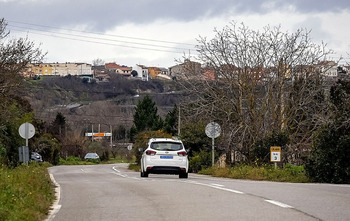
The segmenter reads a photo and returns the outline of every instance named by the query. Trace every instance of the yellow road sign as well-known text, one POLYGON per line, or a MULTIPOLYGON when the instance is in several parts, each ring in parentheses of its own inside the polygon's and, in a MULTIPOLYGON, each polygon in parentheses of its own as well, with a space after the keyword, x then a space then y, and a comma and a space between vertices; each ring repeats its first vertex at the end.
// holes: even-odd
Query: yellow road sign
POLYGON ((271 147, 270 148, 270 161, 273 162, 280 162, 281 160, 281 147, 275 146, 271 147))

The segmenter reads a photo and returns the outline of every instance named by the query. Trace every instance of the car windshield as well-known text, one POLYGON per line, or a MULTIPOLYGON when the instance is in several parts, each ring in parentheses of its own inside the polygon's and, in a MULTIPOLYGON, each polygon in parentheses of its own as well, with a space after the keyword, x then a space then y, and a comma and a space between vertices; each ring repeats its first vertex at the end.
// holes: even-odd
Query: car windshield
POLYGON ((170 151, 177 151, 182 149, 183 148, 181 143, 169 142, 155 142, 151 144, 151 148, 155 150, 170 151))

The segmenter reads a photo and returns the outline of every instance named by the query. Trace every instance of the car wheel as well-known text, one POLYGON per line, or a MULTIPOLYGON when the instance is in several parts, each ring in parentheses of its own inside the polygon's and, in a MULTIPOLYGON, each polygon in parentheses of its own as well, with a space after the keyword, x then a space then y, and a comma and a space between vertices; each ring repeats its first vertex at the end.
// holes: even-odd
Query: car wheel
POLYGON ((179 178, 186 178, 184 179, 188 178, 188 173, 180 173, 179 176, 179 178))
POLYGON ((141 171, 141 177, 148 177, 148 173, 146 172, 141 171))

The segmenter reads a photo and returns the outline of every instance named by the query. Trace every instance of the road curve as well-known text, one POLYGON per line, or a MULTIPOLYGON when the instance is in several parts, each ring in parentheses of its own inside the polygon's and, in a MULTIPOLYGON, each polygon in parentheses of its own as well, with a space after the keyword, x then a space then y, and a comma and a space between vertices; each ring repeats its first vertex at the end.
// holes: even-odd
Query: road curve
POLYGON ((49 168, 49 172, 57 183, 59 193, 59 197, 48 219, 53 221, 70 220, 141 220, 145 221, 200 220, 286 220, 349 220, 350 214, 350 185, 308 184, 298 184, 237 180, 218 178, 194 174, 189 174, 189 179, 180 179, 174 175, 151 175, 147 178, 141 178, 139 173, 127 170, 127 164, 115 164, 111 165, 57 166, 49 168))

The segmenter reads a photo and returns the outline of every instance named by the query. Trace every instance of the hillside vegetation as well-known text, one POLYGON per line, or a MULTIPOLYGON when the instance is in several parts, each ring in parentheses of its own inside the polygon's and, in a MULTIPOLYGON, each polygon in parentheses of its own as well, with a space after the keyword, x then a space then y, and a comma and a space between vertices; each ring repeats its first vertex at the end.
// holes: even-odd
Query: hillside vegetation
POLYGON ((36 116, 40 119, 47 122, 52 122, 58 112, 62 113, 66 118, 72 128, 82 128, 87 124, 112 124, 116 126, 121 125, 126 127, 130 127, 132 123, 132 116, 136 105, 145 95, 149 95, 156 102, 160 115, 164 116, 181 98, 178 87, 175 82, 154 80, 146 81, 125 78, 114 74, 108 82, 103 82, 97 83, 93 80, 90 84, 87 80, 72 76, 60 77, 43 77, 38 80, 32 80, 28 81, 30 91, 24 95, 30 102, 34 111, 36 116))

